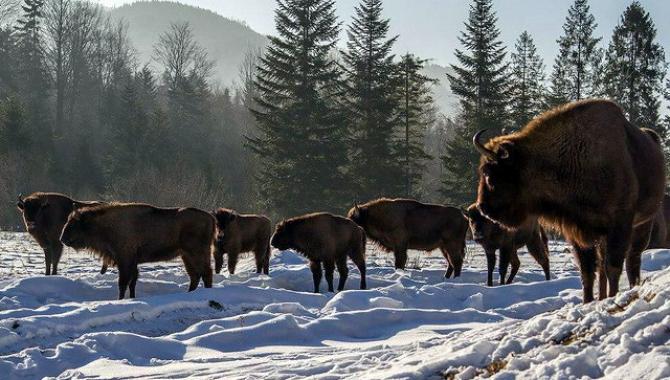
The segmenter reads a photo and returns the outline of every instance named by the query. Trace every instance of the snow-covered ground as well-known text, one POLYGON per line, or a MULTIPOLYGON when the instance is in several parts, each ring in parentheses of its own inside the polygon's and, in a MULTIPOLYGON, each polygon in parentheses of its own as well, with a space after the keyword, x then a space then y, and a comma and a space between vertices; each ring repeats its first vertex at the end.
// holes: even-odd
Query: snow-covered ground
POLYGON ((644 285, 630 291, 624 280, 622 293, 617 298, 581 306, 580 281, 567 248, 559 242, 551 245, 552 280, 544 281, 539 267, 526 253, 521 253, 522 267, 513 285, 486 288, 483 251, 471 244, 462 277, 444 281, 444 259, 437 253, 410 252, 410 270, 395 272, 390 256, 368 246, 368 291, 357 290, 360 276, 352 264, 345 292, 312 294, 311 275, 303 257, 291 252, 273 252, 270 277, 252 274, 252 257, 242 260, 238 275, 215 275, 215 288, 186 293, 187 277, 179 261, 142 266, 136 300, 116 301, 116 270, 100 276, 98 260, 88 254, 65 250, 59 276, 43 277, 43 253, 26 234, 0 233, 0 378, 148 378, 295 379, 472 378, 477 376, 500 378, 572 378, 653 379, 670 377, 670 250, 646 251, 643 259, 644 285))

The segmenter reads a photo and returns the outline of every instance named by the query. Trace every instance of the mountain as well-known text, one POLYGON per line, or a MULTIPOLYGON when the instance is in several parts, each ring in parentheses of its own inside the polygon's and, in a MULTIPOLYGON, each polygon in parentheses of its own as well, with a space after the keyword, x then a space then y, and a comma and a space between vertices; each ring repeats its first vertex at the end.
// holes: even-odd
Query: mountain
POLYGON ((158 40, 160 34, 167 30, 171 23, 178 23, 189 22, 195 38, 207 51, 210 58, 216 61, 213 74, 214 80, 225 86, 231 85, 239 79, 239 68, 247 51, 262 48, 267 44, 267 38, 256 32, 240 21, 229 19, 206 9, 168 1, 141 1, 108 10, 112 18, 118 20, 123 20, 128 26, 128 36, 138 53, 141 64, 152 62, 153 46, 158 40))
POLYGON ((422 74, 430 78, 438 80, 438 83, 433 86, 433 97, 436 105, 440 112, 450 117, 455 117, 458 109, 458 99, 451 91, 449 82, 446 74, 453 72, 451 68, 429 63, 423 69, 422 74))
MULTIPOLYGON (((141 1, 108 10, 113 19, 125 22, 128 27, 128 36, 139 55, 140 64, 152 63, 153 47, 160 35, 169 28, 171 23, 179 23, 188 22, 191 26, 196 40, 207 50, 209 57, 216 62, 213 75, 214 80, 225 86, 229 86, 238 82, 240 66, 247 51, 261 49, 268 43, 267 37, 254 31, 243 22, 227 18, 217 13, 198 7, 170 1, 141 1)), ((441 112, 452 116, 457 106, 457 101, 450 90, 446 74, 449 69, 436 64, 428 64, 423 71, 424 74, 440 81, 433 88, 435 101, 441 112)))

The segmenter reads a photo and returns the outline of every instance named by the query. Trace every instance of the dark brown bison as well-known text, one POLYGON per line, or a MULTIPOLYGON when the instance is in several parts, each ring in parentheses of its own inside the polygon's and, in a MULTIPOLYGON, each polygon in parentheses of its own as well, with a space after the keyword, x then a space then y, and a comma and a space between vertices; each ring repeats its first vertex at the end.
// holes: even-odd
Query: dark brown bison
POLYGON ((220 208, 214 212, 217 224, 217 234, 215 256, 215 269, 216 273, 220 273, 223 263, 223 256, 225 252, 228 256, 228 271, 232 274, 234 274, 240 252, 254 252, 257 273, 269 274, 270 244, 270 239, 272 232, 271 220, 266 217, 261 215, 241 215, 231 209, 220 208))
POLYGON ((493 286, 493 272, 496 260, 496 251, 500 249, 500 264, 499 268, 500 284, 511 284, 520 266, 517 250, 525 245, 529 253, 543 269, 546 280, 550 279, 548 251, 548 240, 544 231, 536 220, 531 220, 514 230, 509 230, 492 221, 481 214, 474 203, 467 210, 471 230, 474 240, 483 247, 486 255, 488 272, 487 281, 488 286, 493 286), (506 279, 507 268, 511 263, 510 277, 506 279))
POLYGON ((665 194, 662 206, 655 216, 650 241, 647 248, 651 249, 656 248, 670 248, 670 196, 665 194))
POLYGON ((337 291, 343 291, 348 274, 347 257, 349 257, 358 268, 361 276, 360 289, 366 289, 366 278, 365 247, 366 241, 365 232, 349 219, 327 213, 314 213, 285 220, 277 224, 271 240, 271 245, 280 250, 293 249, 309 258, 314 284, 314 292, 318 293, 322 275, 322 262, 324 268, 329 291, 333 292, 333 278, 335 266, 337 267, 340 277, 337 291))
POLYGON ((362 227, 365 231, 367 236, 378 244, 384 249, 393 252, 395 257, 395 268, 404 270, 407 260, 407 249, 429 251, 439 248, 447 261, 447 270, 444 277, 449 278, 452 274, 456 277, 460 276, 465 249, 465 240, 468 228, 468 221, 460 209, 453 207, 422 203, 414 200, 404 199, 389 199, 383 198, 361 205, 357 205, 349 211, 348 217, 362 227))
POLYGON ((45 275, 56 275, 58 264, 62 255, 63 247, 60 238, 63 228, 67 221, 68 215, 74 210, 82 207, 100 204, 100 202, 86 202, 74 200, 62 194, 56 193, 52 193, 36 192, 24 198, 19 194, 17 205, 18 209, 22 212, 23 220, 27 231, 37 242, 44 251, 46 268, 45 275))
POLYGON ((212 287, 212 272, 210 264, 216 228, 213 216, 206 212, 192 208, 159 208, 144 204, 126 203, 114 203, 103 205, 81 208, 71 213, 60 239, 64 244, 76 249, 87 249, 102 257, 104 262, 117 265, 119 272, 119 299, 123 299, 129 286, 131 299, 135 297, 135 288, 139 273, 138 264, 150 262, 165 261, 181 256, 190 279, 189 291, 196 289, 201 278, 207 288, 212 287))
POLYGON ((518 227, 531 218, 540 218, 541 222, 558 230, 572 243, 582 276, 584 303, 593 300, 593 286, 596 269, 601 268, 605 275, 600 277, 600 297, 605 298, 608 286, 610 297, 618 292, 619 279, 625 259, 629 282, 632 286, 639 283, 641 251, 647 246, 654 216, 663 200, 665 182, 664 159, 658 135, 651 130, 637 128, 627 121, 621 109, 614 103, 604 100, 584 100, 563 105, 538 116, 518 132, 494 138, 484 146, 479 140, 482 130, 473 137, 474 145, 482 155, 479 170, 478 207, 486 216, 508 227, 518 227))

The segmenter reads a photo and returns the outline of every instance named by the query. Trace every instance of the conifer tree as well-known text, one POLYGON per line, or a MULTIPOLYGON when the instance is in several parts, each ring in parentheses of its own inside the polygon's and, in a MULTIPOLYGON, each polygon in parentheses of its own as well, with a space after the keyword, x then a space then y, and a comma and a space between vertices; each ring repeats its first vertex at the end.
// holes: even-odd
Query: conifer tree
POLYGON ((347 31, 348 38, 347 49, 343 54, 344 67, 346 72, 345 97, 347 123, 350 127, 351 149, 349 171, 356 187, 355 198, 365 200, 385 196, 400 195, 404 185, 401 174, 401 170, 394 146, 394 133, 398 127, 396 114, 399 100, 393 90, 395 86, 393 73, 394 65, 391 50, 397 37, 387 38, 390 20, 382 18, 382 0, 363 0, 355 9, 355 15, 347 31))
POLYGON ((550 104, 554 105, 598 95, 600 94, 599 83, 599 76, 602 57, 602 50, 597 46, 601 39, 592 36, 597 25, 595 18, 591 13, 587 0, 575 0, 574 4, 569 8, 568 15, 563 26, 563 35, 557 40, 559 51, 554 64, 553 72, 551 76, 551 91, 548 99, 550 104))
POLYGON ((400 103, 398 115, 401 128, 401 136, 398 140, 400 144, 396 149, 402 158, 405 190, 403 196, 408 197, 418 197, 421 190, 417 186, 420 182, 426 167, 426 163, 431 157, 426 151, 424 143, 424 136, 429 127, 435 123, 437 112, 435 108, 431 87, 437 80, 429 78, 421 73, 427 61, 410 54, 402 55, 400 62, 397 64, 398 78, 398 91, 400 103))
POLYGON ((606 95, 620 104, 631 122, 640 127, 652 128, 661 134, 664 140, 668 137, 666 131, 660 124, 660 98, 663 91, 663 81, 666 71, 666 66, 663 47, 656 41, 656 29, 650 16, 636 0, 629 5, 622 15, 620 22, 615 28, 606 55, 603 84, 606 95))
POLYGON ((46 127, 48 111, 47 102, 47 92, 43 90, 47 87, 47 78, 45 69, 41 35, 41 25, 44 0, 24 0, 22 7, 23 13, 15 27, 17 38, 18 65, 16 78, 20 95, 24 104, 30 111, 27 115, 27 124, 37 136, 47 136, 47 132, 41 129, 46 127))
POLYGON ((266 200, 268 209, 280 216, 287 216, 317 210, 341 211, 352 202, 344 196, 347 186, 343 179, 343 170, 345 159, 344 129, 339 108, 336 101, 341 87, 341 70, 330 54, 337 41, 339 26, 335 13, 335 2, 331 0, 278 0, 275 18, 278 35, 269 37, 270 43, 257 68, 256 83, 258 94, 256 100, 257 108, 253 110, 258 122, 259 135, 248 139, 248 145, 259 157, 261 169, 257 178, 262 198, 266 200))
POLYGON ((533 39, 527 31, 524 31, 518 39, 515 46, 516 50, 511 56, 510 110, 513 127, 517 129, 522 127, 526 124, 535 116, 542 112, 547 108, 545 100, 546 92, 544 85, 545 78, 543 61, 537 53, 533 39))
POLYGON ((442 192, 448 201, 457 204, 465 204, 473 200, 476 192, 477 166, 480 157, 472 145, 472 136, 479 130, 488 128, 490 136, 499 134, 508 123, 507 106, 508 83, 506 75, 509 66, 504 62, 506 54, 505 48, 499 38, 500 33, 496 25, 497 19, 492 7, 492 0, 473 0, 470 6, 469 17, 464 30, 459 38, 461 44, 465 50, 457 49, 455 54, 459 65, 451 65, 455 74, 447 74, 453 93, 459 97, 460 109, 459 121, 460 127, 456 130, 452 139, 447 143, 446 152, 442 159, 446 172, 442 192))

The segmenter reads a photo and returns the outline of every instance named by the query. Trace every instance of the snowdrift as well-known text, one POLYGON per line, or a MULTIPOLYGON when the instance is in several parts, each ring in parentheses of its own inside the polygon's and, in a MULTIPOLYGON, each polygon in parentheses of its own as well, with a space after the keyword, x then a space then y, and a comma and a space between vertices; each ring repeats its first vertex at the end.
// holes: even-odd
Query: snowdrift
POLYGON ((443 281, 444 259, 439 255, 412 254, 421 268, 398 272, 389 267, 389 256, 369 249, 369 290, 356 290, 358 273, 352 265, 347 290, 339 293, 312 294, 310 273, 304 258, 292 252, 274 252, 270 277, 252 274, 253 259, 242 260, 239 274, 215 276, 216 287, 185 293, 187 279, 179 262, 143 267, 138 286, 138 299, 116 301, 116 271, 97 275, 98 263, 91 257, 70 252, 62 276, 43 277, 40 261, 25 264, 27 253, 25 236, 1 240, 6 246, 0 259, 3 270, 0 285, 0 373, 10 379, 51 377, 66 378, 259 378, 295 379, 300 378, 414 379, 527 378, 631 378, 658 379, 670 377, 670 250, 646 251, 643 258, 644 284, 621 292, 616 298, 581 306, 580 280, 563 245, 551 244, 552 280, 544 282, 540 267, 522 253, 522 267, 515 284, 486 288, 484 254, 470 244, 468 264, 461 279, 443 281), (12 278, 4 268, 14 268, 12 278))

